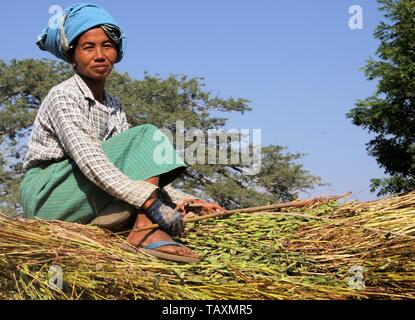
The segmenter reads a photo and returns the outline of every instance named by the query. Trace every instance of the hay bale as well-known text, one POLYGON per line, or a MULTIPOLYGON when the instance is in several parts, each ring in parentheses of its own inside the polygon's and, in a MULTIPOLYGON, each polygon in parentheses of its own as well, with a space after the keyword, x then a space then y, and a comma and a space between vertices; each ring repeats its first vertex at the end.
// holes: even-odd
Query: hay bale
POLYGON ((56 221, 27 220, 11 218, 0 214, 0 298, 15 299, 364 299, 372 298, 393 299, 415 298, 415 192, 402 196, 366 203, 348 203, 341 205, 335 201, 323 205, 284 211, 302 214, 287 216, 271 213, 249 214, 238 214, 223 218, 188 225, 190 231, 182 241, 202 256, 202 262, 190 265, 183 265, 125 251, 119 248, 124 238, 94 227, 56 221), (63 290, 49 286, 49 272, 51 266, 61 266, 63 273, 63 290), (362 279, 356 272, 355 268, 363 268, 362 279), (356 279, 365 286, 352 286, 356 279), (306 215, 314 217, 318 216, 322 219, 308 219, 306 215))

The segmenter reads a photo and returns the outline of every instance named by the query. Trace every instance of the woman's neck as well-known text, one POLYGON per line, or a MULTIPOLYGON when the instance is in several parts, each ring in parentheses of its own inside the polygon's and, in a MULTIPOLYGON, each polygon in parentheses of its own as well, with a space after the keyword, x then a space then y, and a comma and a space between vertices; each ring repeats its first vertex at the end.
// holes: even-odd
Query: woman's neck
POLYGON ((103 103, 104 98, 105 80, 98 80, 89 78, 82 75, 80 75, 91 91, 95 99, 101 103, 103 103))

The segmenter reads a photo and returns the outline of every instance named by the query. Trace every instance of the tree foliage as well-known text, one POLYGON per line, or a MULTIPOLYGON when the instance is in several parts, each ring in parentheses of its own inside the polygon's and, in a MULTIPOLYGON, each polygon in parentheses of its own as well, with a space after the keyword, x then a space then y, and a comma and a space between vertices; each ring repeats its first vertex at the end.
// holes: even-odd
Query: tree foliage
POLYGON ((29 59, 20 61, 14 60, 7 65, 5 62, 0 60, 0 175, 0 204, 2 211, 10 213, 16 213, 19 209, 19 204, 18 187, 23 175, 22 163, 26 148, 27 139, 26 139, 36 115, 37 110, 42 100, 53 85, 58 83, 69 77, 71 73, 70 68, 66 65, 47 60, 40 61, 29 59))
MULTIPOLYGON (((197 128, 203 131, 225 128, 227 119, 216 115, 234 112, 244 113, 251 110, 248 100, 232 98, 223 99, 204 89, 203 78, 190 78, 184 75, 171 75, 164 79, 157 75, 144 74, 143 80, 132 79, 127 73, 113 72, 105 89, 120 100, 131 125, 150 123, 169 130, 175 135, 177 119, 183 121, 186 130, 197 128)), ((44 60, 15 60, 7 64, 0 60, 0 135, 1 139, 0 188, 0 204, 10 211, 19 209, 17 191, 22 175, 22 156, 25 151, 28 136, 38 108, 42 100, 53 86, 70 77, 73 72, 67 64, 44 60)), ((282 146, 269 146, 262 149, 262 171, 254 176, 243 175, 243 166, 236 164, 193 164, 182 178, 176 182, 176 186, 195 195, 216 200, 229 208, 257 205, 296 198, 299 192, 310 189, 317 184, 321 184, 320 178, 313 176, 300 165, 294 162, 304 155, 288 153, 282 146)), ((225 144, 224 148, 229 148, 229 155, 233 152, 229 145, 225 144)))
POLYGON ((378 59, 370 59, 364 68, 365 74, 368 80, 377 80, 378 84, 375 93, 364 100, 357 101, 356 106, 347 115, 355 125, 365 128, 376 136, 367 145, 368 153, 376 159, 378 163, 389 177, 381 179, 372 179, 371 184, 372 193, 378 189, 378 195, 382 195, 398 193, 409 191, 415 189, 415 35, 415 0, 377 0, 381 5, 380 9, 385 13, 386 22, 380 22, 375 31, 375 37, 380 40, 380 45, 376 53, 378 59))

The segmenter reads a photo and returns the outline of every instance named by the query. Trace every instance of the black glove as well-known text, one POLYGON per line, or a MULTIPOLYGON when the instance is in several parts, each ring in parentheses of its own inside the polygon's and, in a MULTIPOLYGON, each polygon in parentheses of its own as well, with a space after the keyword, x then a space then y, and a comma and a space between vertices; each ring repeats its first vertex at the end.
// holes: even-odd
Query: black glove
POLYGON ((157 224, 165 231, 169 234, 173 236, 180 236, 184 231, 184 225, 183 218, 181 213, 164 204, 163 202, 158 199, 156 199, 150 207, 146 210, 147 214, 152 221, 157 224))

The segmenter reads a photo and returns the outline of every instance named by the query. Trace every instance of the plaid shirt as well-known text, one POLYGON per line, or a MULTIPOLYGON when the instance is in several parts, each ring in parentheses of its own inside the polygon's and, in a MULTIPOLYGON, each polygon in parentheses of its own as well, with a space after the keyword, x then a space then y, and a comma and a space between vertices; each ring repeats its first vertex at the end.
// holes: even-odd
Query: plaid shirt
MULTIPOLYGON (((108 160, 101 147, 101 142, 129 129, 125 114, 118 100, 104 92, 104 104, 97 102, 89 88, 79 75, 75 74, 74 76, 51 89, 49 93, 42 103, 38 111, 28 145, 28 149, 23 166, 27 170, 36 165, 49 161, 60 161, 68 157, 72 158, 87 178, 100 188, 111 195, 136 207, 140 208, 149 197, 158 187, 145 181, 135 181, 130 179, 108 160)), ((190 196, 167 185, 164 190, 175 204, 182 199, 190 196)))

